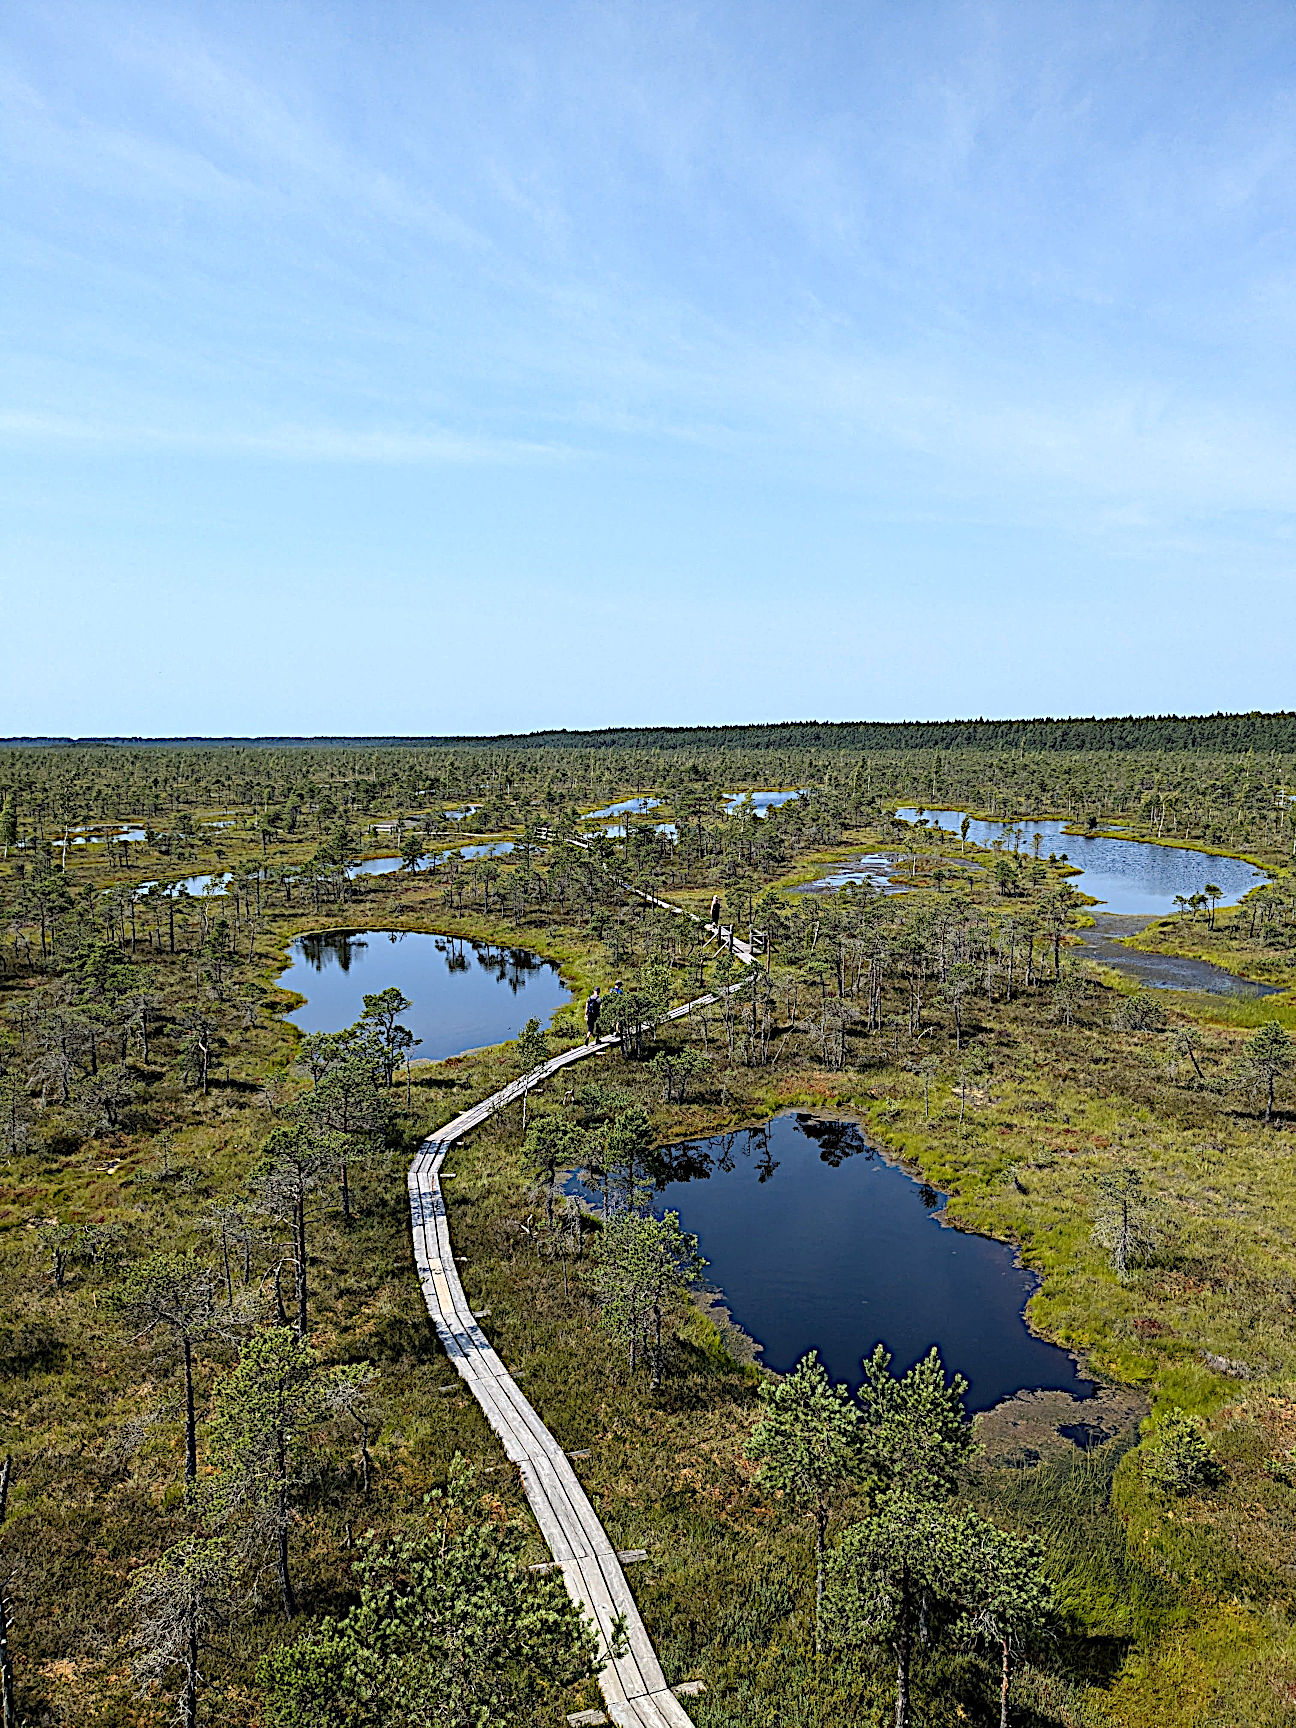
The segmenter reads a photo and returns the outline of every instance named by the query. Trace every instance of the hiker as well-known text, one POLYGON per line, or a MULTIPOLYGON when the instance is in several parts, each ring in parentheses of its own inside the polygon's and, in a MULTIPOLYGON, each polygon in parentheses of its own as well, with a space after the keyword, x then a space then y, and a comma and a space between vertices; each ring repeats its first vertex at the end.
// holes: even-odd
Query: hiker
POLYGON ((718 932, 720 927, 721 905, 720 895, 714 894, 710 909, 710 923, 718 932))
POLYGON ((596 986, 585 1005, 585 1021, 587 1028, 587 1036, 585 1042, 597 1041, 599 1020, 601 1012, 601 1002, 599 990, 596 986))

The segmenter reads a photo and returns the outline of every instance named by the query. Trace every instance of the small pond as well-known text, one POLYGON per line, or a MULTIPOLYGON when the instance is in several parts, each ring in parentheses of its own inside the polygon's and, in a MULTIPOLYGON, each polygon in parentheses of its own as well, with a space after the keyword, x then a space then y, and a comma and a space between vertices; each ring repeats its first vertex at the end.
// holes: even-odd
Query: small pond
POLYGON ((785 1114, 758 1128, 670 1148, 677 1179, 667 1182, 654 1201, 654 1211, 676 1211, 710 1263, 705 1278, 720 1291, 735 1323, 762 1346, 764 1365, 783 1373, 814 1347, 834 1379, 858 1386, 861 1360, 881 1340, 892 1354, 894 1371, 904 1371, 937 1344, 948 1371, 960 1371, 969 1382, 968 1409, 985 1410, 1019 1391, 1049 1389, 1086 1397, 1093 1389, 1069 1353, 1031 1334, 1022 1313, 1038 1282, 1004 1243, 951 1229, 940 1221, 945 1198, 877 1155, 853 1124, 785 1114))
POLYGON ((191 875, 172 883, 163 884, 156 881, 148 881, 139 884, 135 892, 140 893, 150 889, 158 889, 170 898, 179 895, 182 890, 192 897, 223 893, 229 878, 229 873, 191 875))
MULTIPOLYGON (((176 895, 182 888, 191 896, 201 896, 208 893, 223 893, 230 878, 228 873, 192 875, 167 886, 166 891, 176 895)), ((401 862, 397 856, 362 861, 351 868, 350 875, 380 874, 396 870, 401 862)), ((147 882, 140 885, 141 889, 156 887, 156 883, 147 882)))
MULTIPOLYGON (((999 843, 1010 851, 1016 842, 1022 854, 1033 855, 1035 835, 1040 835, 1040 856, 1066 853, 1070 864, 1079 868, 1080 875, 1071 879, 1076 887, 1103 903, 1105 910, 1123 914, 1164 915, 1175 911, 1175 895, 1189 896, 1202 891, 1208 882, 1223 889, 1220 905, 1235 905, 1250 889, 1268 879, 1264 872, 1244 861, 1150 842, 1067 833, 1063 821, 1021 818, 1008 822, 971 820, 967 837, 985 848, 999 843)), ((923 810, 923 819, 957 835, 965 813, 951 810, 923 810)), ((914 821, 919 813, 912 806, 897 811, 902 820, 914 821)))
POLYGON ((555 964, 529 951, 420 932, 333 931, 298 938, 289 949, 289 964, 278 982, 307 997, 306 1003, 286 1016, 304 1031, 337 1031, 359 1019, 365 995, 396 985, 414 1004, 401 1020, 422 1042, 413 1055, 415 1060, 436 1060, 515 1038, 532 1016, 544 1022, 569 999, 555 964))
POLYGON ((597 820, 631 814, 641 814, 660 806, 662 800, 658 798, 640 796, 612 804, 605 808, 587 813, 585 820, 597 820))
POLYGON ((849 885, 856 886, 868 884, 881 893, 896 893, 905 891, 903 884, 891 882, 891 874, 896 862, 882 854, 863 856, 836 866, 821 877, 811 882, 799 885, 789 891, 797 893, 813 893, 830 892, 849 885))
POLYGON ((778 791, 731 792, 724 795, 726 809, 731 814, 736 811, 746 798, 750 798, 754 813, 758 816, 764 816, 770 808, 781 806, 804 794, 808 789, 793 789, 778 791))
MULTIPOLYGON (((497 842, 465 845, 449 849, 449 853, 431 842, 427 843, 425 859, 433 859, 455 853, 466 859, 503 856, 514 850, 514 842, 497 842)), ((350 875, 383 874, 399 871, 402 860, 398 855, 361 861, 350 870, 350 875)))
MULTIPOLYGON (((79 828, 70 830, 72 845, 101 844, 108 841, 119 842, 143 842, 147 836, 146 831, 143 827, 124 826, 98 830, 79 828)), ((60 847, 64 845, 64 838, 60 837, 52 843, 60 847)))
MULTIPOLYGON (((676 824, 669 822, 660 822, 652 825, 655 834, 668 836, 672 841, 678 840, 678 828, 676 824)), ((602 826, 602 832, 611 837, 625 838, 626 832, 625 823, 607 823, 602 826)))

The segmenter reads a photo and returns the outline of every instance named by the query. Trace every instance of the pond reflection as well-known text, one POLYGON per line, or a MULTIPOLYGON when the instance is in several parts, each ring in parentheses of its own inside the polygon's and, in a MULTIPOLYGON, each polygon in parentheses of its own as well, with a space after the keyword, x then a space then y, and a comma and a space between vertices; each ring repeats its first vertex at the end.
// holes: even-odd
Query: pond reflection
POLYGON ((286 1016, 304 1031, 335 1031, 356 1021, 363 1009, 363 996, 395 985, 413 1004, 401 1020, 421 1041, 415 1058, 440 1060, 467 1050, 514 1039, 531 1016, 544 1022, 569 999, 554 963, 527 950, 417 931, 328 931, 301 937, 291 945, 289 964, 279 982, 307 997, 306 1003, 286 1016))
POLYGON ((945 1196, 886 1161, 869 1145, 857 1123, 783 1115, 757 1128, 675 1145, 658 1153, 656 1211, 675 1210, 710 1263, 707 1275, 721 1293, 736 1323, 761 1345, 765 1365, 784 1373, 810 1348, 817 1349, 833 1378, 858 1384, 860 1359, 881 1340, 903 1371, 936 1344, 947 1366, 969 1379, 968 1408, 983 1410, 1022 1389, 1056 1389, 1083 1397, 1093 1389, 1068 1353, 1030 1333, 1022 1311, 1039 1281, 1017 1264, 1011 1246, 944 1225, 945 1196))
POLYGON ((660 806, 663 800, 653 797, 641 796, 614 803, 604 808, 586 813, 585 820, 596 820, 631 814, 641 814, 660 806))
POLYGON ((778 791, 731 792, 724 795, 725 808, 732 815, 749 799, 755 815, 762 818, 772 808, 779 807, 807 793, 807 788, 778 791))
MULTIPOLYGON (((1108 912, 1127 914, 1162 915, 1175 910, 1175 897, 1201 893, 1208 882, 1222 888, 1219 905, 1235 905, 1249 889, 1269 879, 1264 872, 1243 860, 1153 842, 1068 833, 1062 820, 1021 818, 1010 821, 969 820, 968 839, 982 846, 1021 852, 1027 859, 1035 853, 1065 857, 1080 873, 1070 879, 1078 889, 1100 901, 1108 912)), ((949 833, 956 844, 964 814, 956 810, 922 810, 922 820, 949 833)), ((903 807, 896 813, 905 821, 915 821, 920 815, 915 807, 903 807)))

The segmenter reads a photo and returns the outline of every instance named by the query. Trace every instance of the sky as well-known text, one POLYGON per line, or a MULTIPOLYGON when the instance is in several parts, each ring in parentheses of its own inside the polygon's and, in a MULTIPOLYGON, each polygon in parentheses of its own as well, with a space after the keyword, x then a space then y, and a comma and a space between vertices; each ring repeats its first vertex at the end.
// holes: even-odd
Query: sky
POLYGON ((7 0, 0 36, 0 735, 433 734, 632 724, 1276 709, 1296 707, 1296 10, 1291 5, 918 0, 619 4, 166 0, 7 0))

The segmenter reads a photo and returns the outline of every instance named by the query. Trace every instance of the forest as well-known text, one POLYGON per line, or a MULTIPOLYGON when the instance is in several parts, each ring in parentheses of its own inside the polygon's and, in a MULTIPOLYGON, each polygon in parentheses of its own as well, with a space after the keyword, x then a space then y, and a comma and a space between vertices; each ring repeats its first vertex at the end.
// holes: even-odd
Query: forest
POLYGON ((611 1646, 567 1594, 515 1468, 436 1333, 415 1268, 406 1172, 427 1135, 590 1035, 585 1003, 597 988, 606 1052, 519 1089, 446 1152, 445 1215, 460 1280, 485 1336, 572 1464, 614 1546, 667 1679, 698 1728, 875 1723, 1201 1728, 1289 1722, 1296 1699, 1296 1203, 1289 1177, 1296 1118, 1296 715, 619 730, 492 739, 8 742, 0 746, 0 1690, 4 1723, 379 1728, 600 1721, 611 1646), (1031 1279, 1026 1321, 1094 1390, 1083 1399, 1046 1387, 971 1410, 968 1383, 940 1350, 906 1362, 863 1320, 845 1381, 828 1372, 812 1338, 797 1364, 772 1371, 675 1201, 787 1116, 915 1181, 951 1230, 1007 1245, 1031 1279), (517 1029, 431 1061, 417 986, 398 987, 370 934, 437 938, 438 977, 494 964, 517 1029), (1181 858, 1185 887, 1102 955, 1086 943, 1103 918, 1076 859, 1097 840, 1181 858), (345 1022, 307 1028, 314 984, 300 955, 322 939, 371 979, 345 1022), (1241 978, 1253 991, 1155 987, 1124 956, 1241 978), (527 967, 560 977, 564 1002, 545 1017, 525 1015, 527 967), (1246 862, 1255 884, 1228 895, 1221 870, 1246 862), (1031 821, 1066 824, 1032 846, 1031 821))
MULTIPOLYGON (((245 745, 273 748, 382 745, 447 747, 688 750, 828 748, 832 750, 1007 749, 1094 751, 1222 750, 1232 752, 1290 752, 1296 748, 1296 712, 1177 716, 1179 715, 1056 719, 875 722, 788 722, 699 727, 620 727, 591 731, 563 730, 483 737, 354 739, 152 740, 113 738, 81 741, 112 746, 178 743, 245 745)), ((0 741, 25 745, 71 745, 71 739, 17 739, 0 741)))

